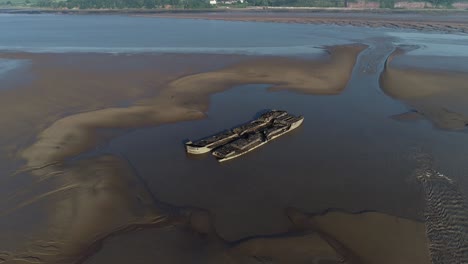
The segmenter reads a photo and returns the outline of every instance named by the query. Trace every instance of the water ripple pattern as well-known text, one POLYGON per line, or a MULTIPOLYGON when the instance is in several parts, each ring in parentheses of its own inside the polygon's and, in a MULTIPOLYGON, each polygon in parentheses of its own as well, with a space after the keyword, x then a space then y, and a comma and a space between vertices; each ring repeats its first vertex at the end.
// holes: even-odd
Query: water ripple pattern
POLYGON ((468 263, 468 209, 466 202, 455 181, 444 175, 425 165, 426 168, 418 172, 417 177, 421 182, 423 187, 426 199, 425 218, 427 235, 430 242, 429 247, 433 264, 443 264, 468 263))

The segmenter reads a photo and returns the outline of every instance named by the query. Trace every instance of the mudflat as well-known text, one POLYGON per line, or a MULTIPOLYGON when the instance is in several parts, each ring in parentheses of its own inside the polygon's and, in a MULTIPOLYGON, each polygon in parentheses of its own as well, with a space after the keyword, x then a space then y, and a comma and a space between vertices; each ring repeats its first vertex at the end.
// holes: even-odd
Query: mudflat
MULTIPOLYGON (((431 263, 431 254, 444 255, 435 242, 434 226, 451 235, 451 223, 460 231, 454 237, 460 241, 466 235, 465 214, 453 211, 461 207, 467 193, 465 129, 466 75, 463 71, 428 69, 397 65, 399 58, 410 56, 387 39, 376 39, 365 44, 322 46, 322 54, 307 58, 251 55, 130 53, 1 53, 0 58, 28 61, 23 71, 5 75, 9 87, 0 90, 0 123, 7 128, 0 131, 0 174, 0 228, 5 239, 0 240, 0 263, 146 263, 156 261, 171 263, 340 263, 343 259, 349 263, 431 263), (245 158, 223 166, 202 157, 198 159, 185 155, 182 142, 185 137, 201 135, 245 119, 244 115, 267 108, 286 108, 311 120, 297 131, 245 158), (414 157, 413 148, 427 147, 438 159, 436 164, 427 164, 414 157), (443 210, 434 210, 433 204, 444 204, 443 210), (426 215, 437 217, 427 223, 426 215), (446 172, 448 176, 436 173, 436 169, 446 172)), ((443 32, 459 22, 452 18, 437 18, 443 32)), ((354 15, 341 13, 340 18, 350 23, 354 15)), ((464 252, 463 245, 446 252, 464 252)), ((259 14, 256 19, 262 20, 272 14, 259 14)), ((335 23, 324 18, 316 23, 335 23)), ((415 19, 409 26, 419 24, 415 19)))
POLYGON ((460 11, 440 11, 435 10, 431 11, 424 10, 420 11, 397 11, 379 10, 369 11, 346 9, 339 9, 330 11, 320 9, 316 10, 302 11, 298 9, 285 10, 272 8, 268 10, 257 10, 243 11, 239 10, 230 12, 188 12, 144 14, 137 14, 141 16, 172 18, 199 19, 214 20, 241 21, 267 22, 284 23, 319 24, 332 24, 348 26, 381 27, 395 29, 411 29, 423 31, 436 31, 458 33, 468 33, 468 12, 460 11))
MULTIPOLYGON (((156 199, 137 178, 132 178, 132 171, 121 158, 110 156, 93 157, 69 164, 67 160, 93 148, 98 143, 113 135, 104 133, 104 138, 99 132, 108 129, 124 129, 203 118, 209 102, 209 95, 222 91, 235 85, 256 83, 273 85, 273 90, 286 89, 302 93, 319 94, 336 94, 341 92, 350 76, 358 55, 365 47, 361 45, 327 47, 328 54, 317 60, 219 55, 165 55, 151 54, 141 55, 53 54, 5 53, 2 58, 29 60, 31 80, 4 91, 1 98, 5 110, 1 117, 2 123, 11 129, 2 130, 2 147, 5 160, 15 160, 18 154, 27 163, 9 177, 8 183, 15 187, 18 178, 23 179, 27 178, 36 185, 30 190, 19 188, 6 193, 2 216, 5 224, 15 217, 22 217, 34 208, 47 212, 39 222, 44 224, 33 232, 41 238, 36 241, 15 240, 14 232, 21 232, 21 225, 14 227, 8 245, 20 244, 14 251, 5 253, 3 259, 21 261, 32 259, 48 263, 72 263, 79 259, 86 259, 102 241, 111 235, 145 226, 156 227, 185 224, 199 229, 197 222, 192 222, 192 215, 198 215, 199 209, 172 208, 156 199), (17 144, 35 138, 30 146, 17 144)), ((204 219, 200 224, 206 226, 204 219)))

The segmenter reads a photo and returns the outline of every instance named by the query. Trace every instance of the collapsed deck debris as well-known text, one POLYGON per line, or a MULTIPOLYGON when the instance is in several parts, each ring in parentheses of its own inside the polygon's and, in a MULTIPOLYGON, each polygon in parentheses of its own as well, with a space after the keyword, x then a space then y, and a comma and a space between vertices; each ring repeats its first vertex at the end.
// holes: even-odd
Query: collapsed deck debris
POLYGON ((303 123, 304 117, 291 115, 285 111, 279 110, 271 110, 251 122, 229 130, 226 130, 214 135, 194 142, 190 141, 186 143, 186 152, 192 154, 202 154, 212 151, 212 153, 220 162, 235 158, 245 154, 267 143, 272 140, 289 132, 298 127, 303 123))

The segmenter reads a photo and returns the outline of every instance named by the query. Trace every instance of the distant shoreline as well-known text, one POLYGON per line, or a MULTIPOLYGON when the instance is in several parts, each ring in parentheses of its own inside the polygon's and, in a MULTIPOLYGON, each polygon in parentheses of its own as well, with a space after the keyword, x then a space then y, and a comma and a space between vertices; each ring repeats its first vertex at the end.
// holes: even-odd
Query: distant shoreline
POLYGON ((122 15, 161 18, 215 20, 253 22, 294 23, 301 24, 330 24, 344 26, 351 26, 376 28, 405 29, 430 32, 438 32, 464 34, 468 34, 468 12, 463 10, 435 9, 365 9, 343 8, 272 8, 250 7, 248 8, 223 8, 201 9, 82 9, 32 9, 24 8, 0 9, 0 14, 53 14, 86 15, 122 15))
POLYGON ((226 13, 247 13, 251 14, 264 13, 341 13, 345 14, 348 13, 393 14, 431 14, 440 15, 446 13, 451 15, 458 14, 468 14, 468 10, 439 8, 431 9, 402 9, 372 8, 355 8, 333 7, 326 8, 320 7, 255 7, 255 6, 243 8, 219 7, 214 8, 194 9, 171 8, 169 9, 160 8, 154 9, 72 9, 66 9, 27 7, 16 7, 0 7, 0 14, 127 14, 131 15, 148 14, 175 14, 226 13))

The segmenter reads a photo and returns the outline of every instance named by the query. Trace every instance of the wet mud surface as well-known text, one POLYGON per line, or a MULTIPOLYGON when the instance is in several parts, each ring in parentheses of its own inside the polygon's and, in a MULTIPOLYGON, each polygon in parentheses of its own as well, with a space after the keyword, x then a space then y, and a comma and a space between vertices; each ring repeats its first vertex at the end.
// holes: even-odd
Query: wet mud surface
POLYGON ((363 45, 326 47, 321 58, 308 59, 222 55, 154 55, 51 54, 9 53, 1 57, 31 60, 32 80, 12 89, 2 90, 1 102, 5 110, 0 119, 10 129, 2 131, 2 142, 0 228, 7 239, 0 240, 0 263, 146 263, 156 261, 168 263, 343 263, 437 263, 463 263, 466 241, 464 205, 468 188, 464 160, 467 156, 465 145, 459 142, 466 137, 466 114, 463 102, 468 98, 465 73, 396 67, 393 63, 406 55, 386 39, 375 39, 363 45), (207 158, 194 159, 185 155, 181 143, 187 137, 196 136, 242 120, 260 110, 260 105, 288 107, 306 117, 304 129, 238 161, 222 166, 207 158), (427 152, 435 157, 435 163, 419 158, 412 148, 434 142, 427 152), (240 105, 244 110, 236 112, 240 105), (446 207, 433 206, 442 203, 446 207))

